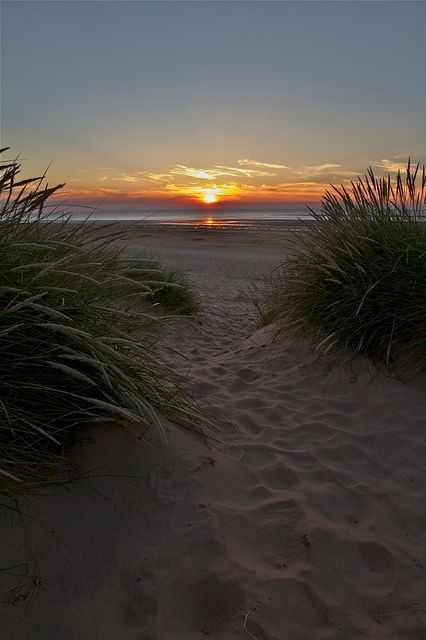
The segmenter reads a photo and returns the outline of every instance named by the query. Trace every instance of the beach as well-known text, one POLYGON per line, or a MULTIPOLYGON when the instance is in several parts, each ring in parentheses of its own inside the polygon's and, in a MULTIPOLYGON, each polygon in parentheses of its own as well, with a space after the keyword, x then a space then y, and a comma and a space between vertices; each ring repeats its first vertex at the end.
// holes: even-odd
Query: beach
POLYGON ((366 359, 339 352, 320 358, 307 337, 275 336, 275 326, 258 329, 253 289, 292 249, 290 231, 166 228, 142 228, 130 231, 126 241, 130 257, 147 251, 168 267, 183 272, 201 300, 202 312, 199 319, 173 319, 163 337, 168 363, 186 379, 202 410, 222 430, 206 445, 164 420, 167 443, 153 430, 142 436, 119 428, 87 426, 70 455, 77 480, 45 489, 37 496, 1 502, 1 581, 0 638, 19 640, 187 640, 309 640, 422 640, 426 635, 425 398, 424 380, 405 382, 380 374, 366 359))

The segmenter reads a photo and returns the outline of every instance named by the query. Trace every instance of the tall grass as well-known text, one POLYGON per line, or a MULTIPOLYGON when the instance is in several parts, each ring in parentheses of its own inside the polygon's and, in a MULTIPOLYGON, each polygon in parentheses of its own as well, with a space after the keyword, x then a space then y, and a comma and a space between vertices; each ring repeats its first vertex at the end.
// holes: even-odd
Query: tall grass
POLYGON ((426 183, 425 168, 411 167, 409 161, 406 172, 399 172, 393 180, 390 176, 377 178, 371 168, 363 179, 359 178, 348 187, 333 188, 325 193, 319 212, 311 211, 314 219, 298 237, 296 254, 284 261, 266 280, 266 287, 258 302, 263 324, 278 320, 281 328, 312 329, 316 332, 318 349, 326 352, 336 346, 364 354, 377 363, 383 363, 390 368, 426 370, 426 183))
MULTIPOLYGON (((162 267, 158 261, 144 257, 140 257, 129 260, 122 260, 122 266, 126 276, 149 285, 150 290, 144 297, 144 302, 150 304, 157 304, 167 311, 184 315, 196 315, 200 310, 200 306, 193 292, 181 274, 175 271, 162 267)), ((134 291, 134 287, 131 283, 127 298, 129 302, 140 299, 139 291, 134 291)), ((121 283, 120 292, 122 297, 126 289, 121 283)))
POLYGON ((179 282, 168 282, 158 264, 144 260, 128 261, 117 244, 121 232, 111 227, 102 229, 90 223, 72 223, 60 217, 48 199, 62 186, 46 187, 42 178, 19 180, 20 163, 13 161, 0 164, 0 493, 10 493, 26 490, 27 485, 50 480, 63 463, 64 449, 73 439, 81 423, 116 422, 128 425, 142 433, 153 424, 163 431, 159 414, 194 432, 207 433, 210 426, 184 392, 182 383, 163 362, 154 328, 164 320, 148 311, 159 294, 167 306, 174 307, 167 290, 178 291, 188 301, 191 297, 179 282), (134 313, 123 308, 123 296, 145 302, 144 313, 134 313))

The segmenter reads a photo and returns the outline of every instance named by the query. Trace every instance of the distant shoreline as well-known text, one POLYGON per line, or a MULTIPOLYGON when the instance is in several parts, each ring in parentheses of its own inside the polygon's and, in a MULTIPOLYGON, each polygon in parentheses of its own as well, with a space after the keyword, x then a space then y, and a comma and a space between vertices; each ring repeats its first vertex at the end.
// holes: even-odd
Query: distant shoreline
MULTIPOLYGON (((316 221, 308 218, 304 219, 269 219, 265 220, 245 219, 238 220, 232 219, 213 219, 209 218, 194 220, 183 219, 182 221, 121 220, 117 219, 93 219, 88 218, 89 223, 98 226, 111 226, 136 227, 137 229, 156 230, 205 230, 206 232, 219 231, 273 231, 280 232, 293 230, 298 231, 304 228, 307 222, 311 223, 316 221)), ((84 219, 76 219, 70 218, 67 222, 71 224, 81 223, 84 219)))

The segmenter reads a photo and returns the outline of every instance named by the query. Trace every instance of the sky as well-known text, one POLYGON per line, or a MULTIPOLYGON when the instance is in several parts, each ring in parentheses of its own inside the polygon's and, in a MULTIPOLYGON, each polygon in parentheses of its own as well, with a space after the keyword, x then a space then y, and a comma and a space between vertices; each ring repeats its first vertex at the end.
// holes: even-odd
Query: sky
POLYGON ((364 2, 194 1, 35 1, 3 0, 1 7, 1 145, 12 147, 8 157, 20 155, 25 177, 39 175, 48 167, 48 184, 66 183, 61 196, 73 203, 99 205, 106 210, 135 211, 219 207, 239 209, 286 208, 318 203, 328 185, 345 183, 364 173, 370 165, 380 174, 405 166, 407 159, 426 161, 426 2, 364 2))

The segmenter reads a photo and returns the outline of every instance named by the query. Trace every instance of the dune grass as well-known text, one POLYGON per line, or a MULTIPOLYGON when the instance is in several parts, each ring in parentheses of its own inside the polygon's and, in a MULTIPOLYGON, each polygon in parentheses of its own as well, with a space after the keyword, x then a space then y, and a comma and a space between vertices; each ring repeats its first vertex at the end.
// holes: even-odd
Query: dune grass
MULTIPOLYGON (((151 290, 147 292, 143 302, 150 304, 159 304, 161 308, 169 312, 192 316, 198 314, 200 310, 200 306, 193 291, 182 275, 176 271, 165 269, 157 260, 144 257, 141 257, 130 260, 123 260, 123 268, 131 278, 148 284, 151 290)), ((140 297, 138 292, 130 293, 128 299, 140 297)), ((123 293, 123 287, 121 287, 121 296, 123 293)))
POLYGON ((359 178, 348 187, 333 188, 325 193, 319 212, 311 211, 314 219, 296 239, 297 252, 286 260, 268 277, 258 303, 262 325, 276 321, 281 329, 315 330, 318 349, 323 352, 339 347, 366 355, 376 363, 381 363, 396 371, 426 370, 426 185, 425 168, 411 167, 409 161, 405 174, 400 173, 393 179, 389 176, 377 179, 371 168, 363 179, 359 178))
POLYGON ((163 362, 156 327, 165 320, 149 312, 153 302, 159 301, 169 309, 185 306, 189 309, 192 297, 175 274, 169 275, 155 262, 140 259, 133 261, 123 257, 123 251, 116 243, 122 233, 113 227, 101 228, 89 222, 73 223, 60 217, 49 199, 62 185, 50 188, 40 179, 19 180, 20 163, 14 161, 1 163, 0 183, 0 493, 13 494, 51 480, 64 465, 64 448, 73 441, 78 427, 85 423, 117 422, 135 429, 141 434, 153 424, 162 429, 159 415, 164 416, 194 433, 208 433, 211 426, 184 392, 183 383, 163 362), (145 302, 143 314, 123 309, 123 298, 145 302))

